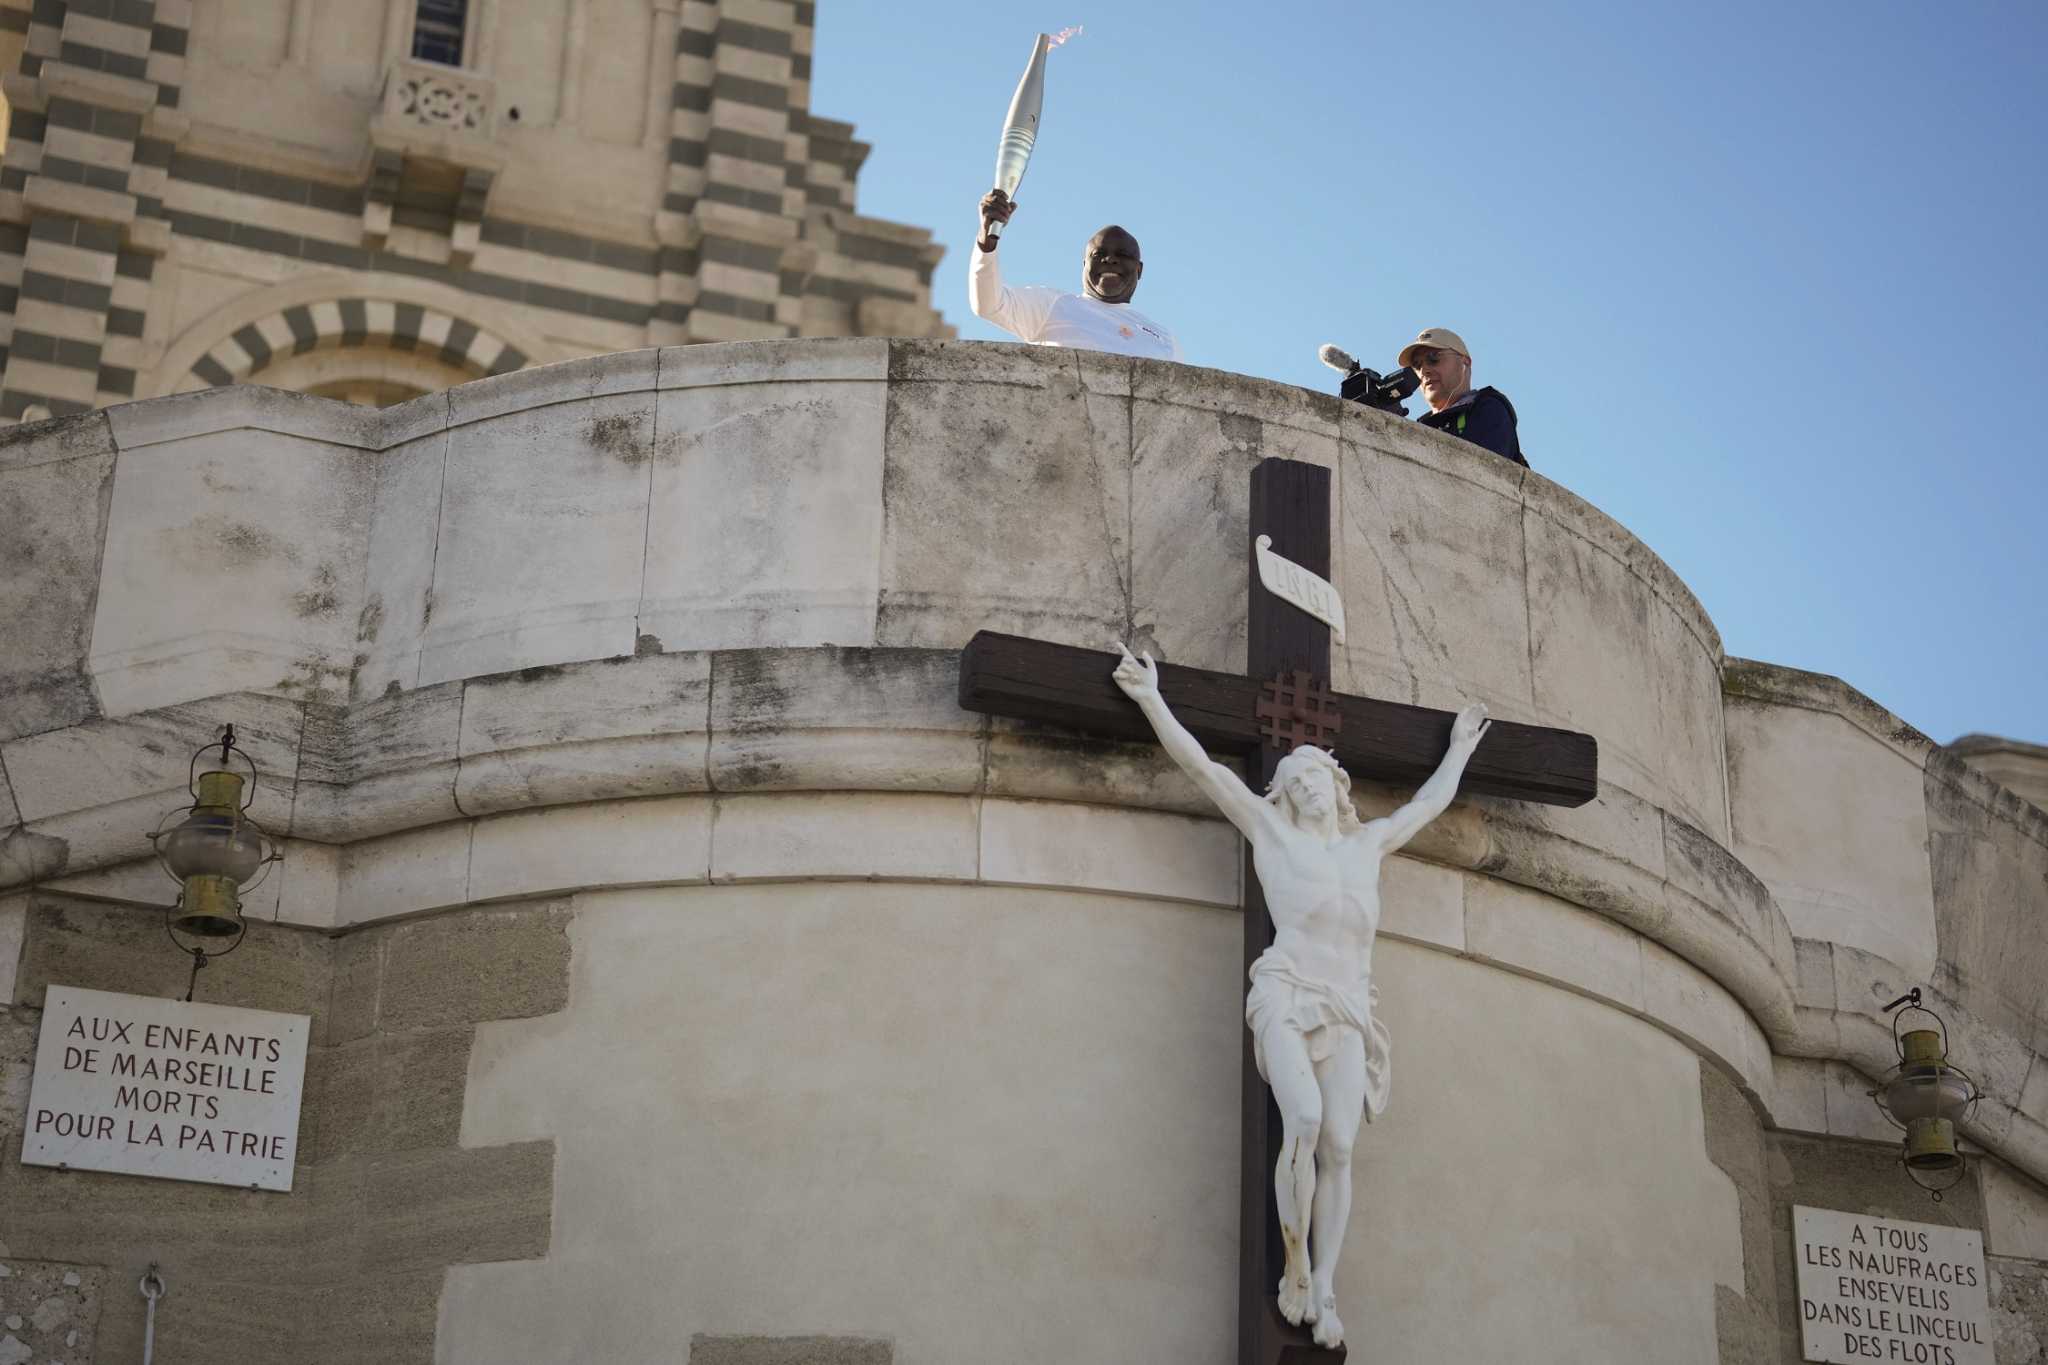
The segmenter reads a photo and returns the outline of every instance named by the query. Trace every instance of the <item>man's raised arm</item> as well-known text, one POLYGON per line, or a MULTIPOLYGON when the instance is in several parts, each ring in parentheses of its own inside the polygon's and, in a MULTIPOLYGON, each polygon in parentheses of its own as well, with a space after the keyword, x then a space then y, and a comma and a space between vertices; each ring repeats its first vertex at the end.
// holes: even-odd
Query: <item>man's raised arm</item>
POLYGON ((970 308, 975 315, 1029 343, 1040 340, 1050 309, 1052 291, 1034 287, 1012 288, 1004 284, 996 255, 997 240, 987 236, 990 222, 1008 222, 1017 206, 998 190, 991 190, 980 202, 981 231, 969 260, 970 308))
POLYGON ((1194 780, 1197 786, 1247 838, 1257 838, 1270 809, 1232 770, 1211 760, 1202 746, 1172 714, 1159 692, 1156 666, 1149 653, 1137 659, 1121 642, 1117 644, 1122 657, 1112 676, 1122 690, 1139 705, 1169 757, 1194 780))
POLYGON ((1384 852, 1394 852, 1402 847, 1450 805, 1468 761, 1490 724, 1484 705, 1473 705, 1462 710, 1454 721, 1447 751, 1437 769, 1408 802, 1388 816, 1370 823, 1366 828, 1367 833, 1377 832, 1384 852))

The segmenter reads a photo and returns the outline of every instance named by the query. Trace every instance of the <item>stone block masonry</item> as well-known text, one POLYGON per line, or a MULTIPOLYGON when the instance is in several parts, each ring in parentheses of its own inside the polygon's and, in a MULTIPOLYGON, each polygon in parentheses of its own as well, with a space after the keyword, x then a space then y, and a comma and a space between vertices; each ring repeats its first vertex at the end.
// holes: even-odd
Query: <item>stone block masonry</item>
POLYGON ((815 6, 803 3, 755 15, 787 13, 787 22, 744 21, 711 4, 685 4, 677 34, 666 184, 661 207, 670 220, 661 259, 662 287, 651 336, 658 341, 767 338, 793 335, 876 334, 860 324, 863 304, 910 304, 909 335, 952 335, 917 316, 928 310, 930 275, 942 252, 924 232, 855 217, 855 179, 870 147, 854 139, 851 125, 811 115, 809 97, 815 6))
POLYGON ((29 1361, 84 1365, 95 1359, 95 1336, 108 1274, 101 1267, 0 1257, 0 1361, 8 1365, 29 1365, 29 1361))
POLYGON ((628 149, 620 128, 580 120, 571 106, 593 72, 631 64, 626 54, 594 47, 584 3, 548 21, 505 4, 471 6, 469 67, 405 61, 414 7, 396 4, 365 20, 306 3, 278 7, 276 52, 253 50, 226 3, 193 19, 190 0, 0 0, 0 52, 14 119, 0 164, 0 419, 60 416, 137 398, 245 382, 360 396, 373 380, 386 401, 536 364, 650 344, 831 335, 952 336, 931 304, 931 275, 943 252, 927 230, 860 216, 855 181, 869 149, 849 124, 810 113, 814 5, 662 0, 641 21, 651 42, 644 137, 628 149), (439 79, 481 111, 469 122, 425 122, 391 98, 398 86, 439 79), (564 71, 560 114, 535 118, 530 68, 564 71), (366 73, 342 28, 381 27, 385 64, 366 73), (291 108, 264 91, 286 86, 306 92, 291 108))
MULTIPOLYGON (((0 439, 0 520, 16 528, 0 618, 20 621, 0 673, 0 1093, 0 1257, 104 1269, 96 1354, 136 1359, 140 1267, 159 1256, 172 1287, 159 1359, 668 1360, 724 1365, 977 1359, 1222 1361, 1233 1333, 1241 868, 1235 839, 1159 755, 961 710, 960 648, 986 628, 1098 650, 1118 635, 1178 666, 1242 668, 1248 470, 1270 453, 1332 469, 1332 562, 1354 638, 1331 662, 1335 690, 1587 731, 1600 740, 1600 794, 1575 810, 1463 798, 1389 867, 1378 979, 1407 1080, 1361 1150, 1371 1173, 1345 1269, 1386 1360, 1789 1361, 1791 1204, 1981 1227, 2001 1365, 2039 1358, 2048 1234, 2048 1089, 2038 928, 2048 817, 1835 679, 1726 658, 1707 613, 1647 547, 1540 475, 1330 396, 1177 365, 1006 345, 843 339, 676 346, 522 370, 380 411, 243 384, 19 427, 0 439), (178 995, 186 972, 146 905, 167 893, 142 836, 184 793, 187 757, 230 719, 264 776, 254 812, 288 841, 288 859, 250 899, 258 934, 201 982, 201 997, 316 1016, 296 1191, 288 1196, 11 1167, 46 983, 178 995), (1895 1056, 1884 1001, 1929 989, 1987 1098, 1967 1127, 1973 1183, 1936 1207, 1908 1183, 1867 1091, 1895 1056), (1448 1273, 1490 1288, 1447 1315, 1437 1291, 1448 1273)), ((239 313, 220 363, 290 365, 297 335, 415 335, 399 313, 290 297, 239 313)), ((598 250, 553 224, 507 254, 598 250)), ((478 357, 420 306, 419 343, 478 357)), ((1370 817, 1399 795, 1365 778, 1353 793, 1370 817)), ((235 172, 236 195, 286 189, 235 172)))
POLYGON ((1734 1083, 1708 1063, 1700 1066, 1707 1155, 1733 1182, 1738 1201, 1743 1246, 1744 1293, 1716 1286, 1716 1320, 1721 1365, 1794 1365, 1802 1359, 1800 1305, 1792 1232, 1792 1206, 1804 1205, 1970 1229, 1985 1232, 1993 1349, 2000 1365, 2026 1365, 2048 1359, 2048 1262, 2026 1253, 2048 1250, 2048 1245, 2016 1245, 2000 1236, 1998 1213, 2012 1208, 2035 1214, 2048 1210, 2048 1192, 1980 1156, 1965 1179, 1935 1204, 1905 1178, 1894 1145, 1773 1129, 1760 1120, 1734 1083))
POLYGON ((52 981, 147 994, 178 994, 187 967, 166 947, 156 912, 40 893, 32 895, 14 1001, 0 1023, 0 1140, 6 1148, 0 1181, 10 1276, 0 1276, 0 1324, 20 1315, 29 1327, 0 1329, 0 1360, 10 1331, 41 1362, 140 1359, 143 1303, 129 1288, 153 1260, 169 1289, 157 1308, 157 1361, 432 1361, 442 1277, 448 1265, 541 1257, 549 1246, 554 1154, 551 1140, 464 1149, 459 1137, 471 1044, 478 1022, 551 1013, 567 1002, 569 908, 561 901, 517 903, 370 928, 337 938, 263 925, 236 955, 201 975, 203 999, 314 1015, 295 1187, 286 1195, 22 1166, 18 1160, 21 1114, 43 988, 52 981))
POLYGON ((191 0, 42 0, 28 14, 19 69, 7 90, 16 108, 0 173, 0 281, 14 290, 3 320, 5 368, 0 370, 0 418, 75 413, 134 396, 140 352, 122 317, 116 331, 116 298, 131 313, 168 241, 162 206, 166 124, 178 124, 191 0))
POLYGON ((892 1365, 895 1356, 888 1340, 857 1337, 806 1336, 784 1337, 756 1336, 717 1336, 698 1334, 690 1342, 689 1365, 892 1365))

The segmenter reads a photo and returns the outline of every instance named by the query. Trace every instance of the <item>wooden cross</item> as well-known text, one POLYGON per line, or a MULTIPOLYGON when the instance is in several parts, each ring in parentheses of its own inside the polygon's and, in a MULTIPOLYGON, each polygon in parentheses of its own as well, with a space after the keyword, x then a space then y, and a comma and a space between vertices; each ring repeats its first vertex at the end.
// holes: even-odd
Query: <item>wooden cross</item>
MULTIPOLYGON (((1413 787, 1432 775, 1447 749, 1453 713, 1329 692, 1330 628, 1262 586, 1253 547, 1261 535, 1271 537, 1271 551, 1324 578, 1330 574, 1330 471, 1321 466, 1269 457, 1251 475, 1247 676, 1161 664, 1158 670, 1161 698, 1210 753, 1240 755, 1254 790, 1264 790, 1279 760, 1300 742, 1322 745, 1356 778, 1413 787)), ((1153 740, 1151 725, 1111 679, 1118 655, 983 631, 963 650, 959 695, 962 708, 1127 740, 1153 740)), ((1279 1111, 1256 1067, 1249 1030, 1243 1034, 1239 1365, 1333 1365, 1346 1353, 1314 1346, 1308 1328, 1290 1326, 1278 1313, 1274 1291, 1284 1262, 1272 1179, 1282 1140, 1279 1111)), ((1466 768, 1460 791, 1566 806, 1582 805, 1596 794, 1597 747, 1591 735, 1495 720, 1466 768)), ((1244 971, 1273 942, 1274 930, 1248 854, 1245 862, 1244 971)))

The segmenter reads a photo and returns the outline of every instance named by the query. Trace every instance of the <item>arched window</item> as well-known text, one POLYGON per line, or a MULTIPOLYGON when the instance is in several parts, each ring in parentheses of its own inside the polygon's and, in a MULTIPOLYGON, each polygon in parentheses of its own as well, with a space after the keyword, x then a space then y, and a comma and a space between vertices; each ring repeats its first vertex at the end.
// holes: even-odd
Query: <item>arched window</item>
POLYGON ((461 316, 462 302, 449 309, 400 297, 346 296, 291 304, 220 336, 221 326, 209 324, 207 331, 219 338, 163 390, 170 393, 246 382, 383 406, 487 376, 519 370, 529 364, 529 356, 484 323, 461 316))
POLYGON ((416 59, 458 67, 463 65, 464 45, 468 0, 417 0, 412 55, 416 59))

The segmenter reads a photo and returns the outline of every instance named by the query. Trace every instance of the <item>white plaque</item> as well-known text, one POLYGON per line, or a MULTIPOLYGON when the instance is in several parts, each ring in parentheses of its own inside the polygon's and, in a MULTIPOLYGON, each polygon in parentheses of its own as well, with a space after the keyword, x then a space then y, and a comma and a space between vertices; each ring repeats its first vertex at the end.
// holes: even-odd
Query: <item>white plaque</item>
POLYGON ((1328 625, 1336 642, 1344 642, 1344 615, 1341 599, 1332 583, 1270 550, 1271 537, 1261 534, 1255 541, 1256 561, 1261 582, 1267 590, 1328 625))
POLYGON ((22 1151, 22 1163, 281 1190, 291 1189, 310 1017, 53 985, 47 988, 22 1151))
POLYGON ((1804 1360, 1819 1362, 1897 1362, 1906 1365, 1994 1365, 1987 1327, 1989 1312, 1981 1233, 1957 1228, 1794 1206, 1794 1239, 1804 1360))

